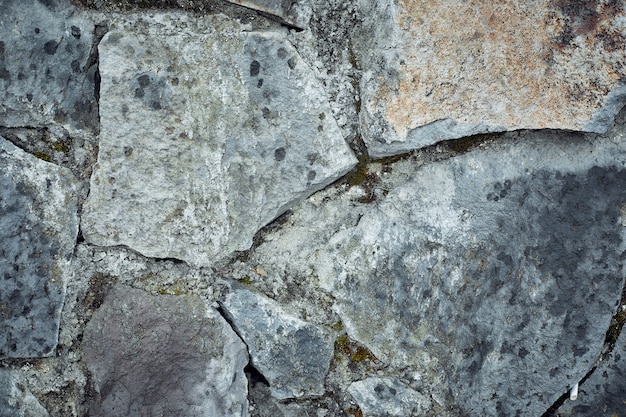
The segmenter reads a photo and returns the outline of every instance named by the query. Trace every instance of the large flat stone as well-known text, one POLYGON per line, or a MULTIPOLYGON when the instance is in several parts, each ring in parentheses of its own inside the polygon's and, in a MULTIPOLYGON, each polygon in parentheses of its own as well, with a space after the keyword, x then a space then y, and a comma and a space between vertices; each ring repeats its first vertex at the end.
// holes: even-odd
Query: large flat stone
POLYGON ((93 128, 97 126, 98 120, 94 78, 97 68, 95 59, 90 60, 94 39, 94 23, 64 0, 43 1, 31 0, 3 0, 0 10, 0 126, 17 127, 39 127, 56 122, 71 128, 93 128))
POLYGON ((0 358, 23 358, 49 356, 53 354, 57 345, 60 315, 65 295, 65 288, 69 264, 78 231, 76 180, 69 170, 43 161, 21 150, 0 137, 0 358))
POLYGON ((461 413, 484 416, 521 415, 542 415, 567 388, 581 379, 590 370, 601 352, 606 332, 624 284, 624 203, 626 199, 626 150, 623 133, 610 138, 550 133, 528 133, 457 157, 418 168, 411 160, 394 164, 393 171, 374 185, 384 191, 371 205, 356 205, 342 196, 320 205, 314 198, 293 215, 289 228, 271 233, 250 258, 250 263, 262 265, 276 288, 297 288, 292 277, 308 277, 301 297, 320 297, 318 290, 336 299, 334 307, 350 337, 367 346, 378 359, 395 367, 413 369, 425 380, 424 390, 450 389, 453 400, 446 405, 458 407, 461 413), (445 383, 439 379, 439 369, 445 372, 445 383))
POLYGON ((396 417, 427 415, 427 413, 431 407, 431 402, 429 398, 412 389, 402 382, 395 379, 387 378, 372 377, 352 383, 349 388, 350 394, 354 397, 362 412, 364 417, 375 417, 379 416, 396 417))
POLYGON ((450 1, 431 2, 426 0, 374 1, 364 0, 360 3, 364 20, 361 33, 356 37, 357 49, 364 72, 361 84, 363 137, 372 156, 385 156, 425 146, 442 140, 495 131, 547 128, 602 132, 610 126, 614 117, 626 101, 626 54, 622 46, 626 40, 623 2, 520 1, 510 0, 496 3, 485 1, 464 2, 450 1))
POLYGON ((333 339, 329 333, 288 313, 274 301, 264 296, 245 289, 232 288, 220 303, 227 317, 248 347, 252 364, 269 382, 269 388, 273 396, 279 399, 321 395, 324 393, 324 380, 329 368, 333 352, 333 339))
POLYGON ((117 416, 173 415, 200 417, 234 416, 243 417, 248 416, 247 381, 243 370, 248 360, 245 346, 221 316, 196 296, 153 296, 141 290, 119 285, 112 289, 85 329, 84 352, 87 367, 91 373, 96 395, 89 402, 89 415, 94 417, 117 416))
POLYGON ((109 32, 100 45, 101 100, 100 111, 102 129, 98 160, 91 181, 91 192, 85 208, 82 226, 86 240, 99 245, 127 245, 147 256, 179 258, 197 266, 206 266, 235 251, 249 248, 255 232, 296 202, 333 181, 349 170, 357 162, 343 139, 331 112, 322 87, 292 46, 279 33, 245 33, 223 16, 194 20, 181 14, 156 14, 153 27, 130 26, 109 32))

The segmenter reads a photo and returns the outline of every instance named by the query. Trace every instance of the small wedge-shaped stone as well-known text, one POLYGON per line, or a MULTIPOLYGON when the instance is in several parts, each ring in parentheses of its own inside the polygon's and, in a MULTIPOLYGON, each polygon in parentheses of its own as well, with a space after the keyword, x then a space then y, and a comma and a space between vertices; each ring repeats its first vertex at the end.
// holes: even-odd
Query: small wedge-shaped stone
POLYGON ((86 365, 92 375, 95 393, 89 400, 89 415, 95 417, 134 416, 248 417, 247 382, 243 369, 248 361, 245 346, 221 316, 198 297, 189 295, 171 296, 154 296, 142 290, 120 285, 112 289, 85 329, 84 350, 86 365))
POLYGON ((192 21, 181 15, 162 14, 154 18, 155 30, 137 25, 108 33, 100 44, 101 102, 101 139, 98 159, 91 181, 91 192, 86 205, 82 224, 86 241, 100 245, 127 245, 147 256, 177 258, 198 266, 205 266, 235 251, 249 249, 255 232, 296 202, 327 185, 347 172, 356 162, 332 115, 322 87, 292 46, 276 33, 241 33, 228 19, 216 17, 206 21, 192 21))
POLYGON ((60 315, 64 300, 67 271, 78 231, 76 180, 69 170, 46 162, 26 153, 0 137, 0 358, 20 358, 52 356, 57 345, 60 315))
POLYGON ((227 0, 228 2, 236 4, 268 14, 275 17, 278 20, 288 25, 303 29, 307 26, 310 13, 305 10, 305 0, 227 0))
POLYGON ((482 0, 474 2, 410 0, 391 1, 361 0, 361 8, 365 20, 356 41, 364 71, 361 84, 364 139, 372 155, 384 156, 426 146, 436 142, 480 133, 511 130, 547 128, 602 132, 610 126, 616 114, 626 101, 626 53, 623 46, 626 41, 623 2, 520 1, 508 0, 496 3, 482 0))
POLYGON ((333 339, 329 333, 290 314, 275 302, 264 296, 245 289, 234 288, 226 295, 221 304, 227 317, 247 345, 252 365, 269 381, 271 394, 278 399, 293 398, 323 394, 324 390, 323 382, 330 365, 333 351, 333 339))
POLYGON ((431 407, 431 402, 429 398, 396 379, 372 377, 352 383, 348 389, 349 393, 354 397, 360 408, 364 417, 372 417, 381 416, 396 417, 426 415, 431 407))
POLYGON ((0 126, 20 127, 29 126, 43 126, 52 122, 75 128, 95 128, 98 122, 97 103, 95 96, 94 79, 97 68, 95 58, 91 56, 94 34, 94 23, 69 4, 69 0, 51 1, 23 0, 3 0, 0 6, 0 126))

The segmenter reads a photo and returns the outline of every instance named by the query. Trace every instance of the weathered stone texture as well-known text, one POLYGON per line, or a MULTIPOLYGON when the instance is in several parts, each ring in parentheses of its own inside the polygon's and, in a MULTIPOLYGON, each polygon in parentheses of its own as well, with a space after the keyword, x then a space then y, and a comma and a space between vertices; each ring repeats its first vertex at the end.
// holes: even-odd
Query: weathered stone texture
POLYGON ((431 408, 431 402, 429 398, 412 389, 405 384, 395 379, 372 377, 361 381, 357 381, 351 384, 348 390, 355 399, 364 416, 362 417, 400 417, 425 415, 431 408))
POLYGON ((97 126, 98 120, 94 78, 97 67, 95 57, 91 55, 94 39, 94 24, 76 9, 67 5, 65 1, 3 0, 0 10, 0 126, 20 127, 29 126, 42 126, 52 123, 59 123, 71 128, 93 128, 97 126))
POLYGON ((426 376, 434 370, 443 368, 456 405, 468 415, 500 416, 517 414, 541 415, 565 390, 589 372, 603 346, 604 336, 624 283, 622 254, 625 248, 620 210, 626 198, 626 174, 622 162, 626 156, 623 143, 618 145, 607 139, 596 139, 594 144, 575 135, 566 141, 554 134, 528 134, 518 142, 476 151, 419 169, 398 163, 393 167, 399 172, 378 186, 389 191, 369 208, 351 208, 342 200, 325 204, 325 209, 310 207, 311 215, 304 215, 281 236, 271 235, 250 261, 262 264, 269 276, 281 273, 288 282, 292 276, 308 276, 311 285, 329 292, 337 300, 334 307, 350 336, 367 346, 379 360, 401 367, 413 367, 426 376))
POLYGON ((356 41, 364 74, 361 84, 364 138, 372 155, 384 156, 428 145, 444 139, 452 139, 479 133, 521 129, 553 128, 597 132, 605 132, 626 100, 626 55, 622 46, 626 40, 624 3, 608 1, 590 2, 552 1, 545 0, 532 2, 509 0, 496 3, 485 1, 462 2, 452 1, 402 0, 398 2, 362 0, 361 5, 364 18, 361 32, 356 41))
POLYGON ((194 22, 181 15, 158 14, 152 23, 157 29, 141 29, 139 25, 109 32, 100 45, 102 96, 100 104, 102 130, 98 160, 91 181, 91 193, 85 207, 82 226, 87 241, 100 245, 127 245, 147 256, 179 258, 197 266, 206 266, 235 251, 249 248, 256 231, 296 202, 333 181, 354 166, 356 160, 342 138, 320 85, 292 46, 278 33, 244 33, 230 21, 219 17, 194 22))
POLYGON ((45 409, 26 387, 19 381, 14 371, 7 369, 0 369, 0 416, 7 417, 49 417, 49 413, 45 409))
POLYGON ((48 356, 53 354, 57 344, 60 314, 63 305, 68 268, 78 231, 77 204, 76 194, 77 182, 70 171, 38 159, 26 153, 0 137, 0 358, 20 358, 48 356))
POLYGON ((233 288, 225 296, 221 305, 227 317, 248 347, 252 364, 268 381, 272 395, 279 399, 318 395, 324 394, 324 379, 329 368, 333 350, 333 339, 329 333, 288 313, 278 304, 264 296, 245 289, 233 288))
POLYGON ((619 416, 626 415, 626 334, 623 330, 615 344, 614 349, 607 360, 600 363, 591 376, 580 386, 577 401, 567 401, 558 409, 557 417, 571 417, 619 416))
POLYGON ((89 404, 89 415, 94 417, 117 416, 173 415, 201 417, 234 416, 244 417, 248 415, 246 378, 243 369, 248 362, 245 346, 220 315, 195 296, 153 296, 141 290, 119 285, 112 289, 85 329, 84 351, 87 367, 91 373, 96 395, 89 404))

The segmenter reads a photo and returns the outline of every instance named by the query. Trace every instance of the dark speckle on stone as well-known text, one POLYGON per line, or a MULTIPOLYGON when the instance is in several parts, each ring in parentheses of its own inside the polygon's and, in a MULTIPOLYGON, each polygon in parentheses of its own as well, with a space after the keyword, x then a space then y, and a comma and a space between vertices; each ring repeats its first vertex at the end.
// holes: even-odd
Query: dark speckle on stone
POLYGON ((10 74, 10 73, 6 68, 2 68, 1 70, 0 68, 0 79, 2 79, 7 80, 7 81, 11 79, 10 74))
POLYGON ((286 155, 286 151, 284 147, 279 147, 281 148, 277 148, 274 153, 274 157, 276 161, 281 161, 285 159, 286 155))
POLYGON ((143 75, 139 77, 138 78, 138 82, 141 88, 146 87, 150 84, 150 77, 147 75, 143 75))
POLYGON ((277 54, 278 58, 282 59, 286 58, 287 54, 287 52, 284 48, 280 48, 277 50, 277 54))
POLYGON ((79 27, 73 25, 72 27, 71 25, 71 33, 74 38, 79 39, 80 39, 81 35, 81 31, 79 27))
POLYGON ((79 73, 80 71, 80 64, 78 60, 73 60, 71 63, 71 68, 74 73, 79 73))
POLYGON ((154 110, 160 110, 162 107, 160 103, 160 102, 155 100, 150 103, 150 107, 154 110))
POLYGON ((25 79, 26 77, 26 75, 24 73, 20 72, 18 74, 18 80, 20 80, 20 81, 25 79))
POLYGON ((125 146, 124 149, 124 153, 126 157, 127 157, 131 156, 133 152, 133 148, 129 146, 125 146))
POLYGON ((315 179, 316 175, 316 171, 312 170, 310 170, 307 175, 308 182, 309 181, 313 181, 315 179))
POLYGON ((54 40, 50 40, 44 44, 44 50, 46 54, 53 55, 56 53, 57 49, 59 44, 55 41, 54 40))
POLYGON ((270 110, 266 107, 265 106, 262 110, 263 118, 265 119, 269 119, 270 117, 270 110))
POLYGON ((144 96, 144 92, 143 88, 139 88, 135 89, 135 97, 138 98, 143 98, 144 96))
POLYGON ((258 75, 260 71, 260 63, 257 61, 255 60, 251 62, 250 67, 250 76, 258 76, 258 75))
POLYGON ((38 34, 40 33, 40 29, 39 28, 35 28, 34 31, 37 35, 38 34))
POLYGON ((28 101, 32 101, 33 97, 32 93, 27 93, 27 95, 26 96, 28 101))
POLYGON ((374 389, 374 390, 376 393, 380 393, 384 391, 384 387, 381 385, 377 385, 374 389))
POLYGON ((296 65, 296 59, 293 57, 288 60, 288 65, 291 70, 295 69, 296 65))
POLYGON ((263 80, 262 78, 258 80, 257 84, 257 88, 261 88, 263 85, 263 80))
POLYGON ((5 43, 2 41, 0 41, 0 55, 1 57, 4 53, 5 49, 5 43))

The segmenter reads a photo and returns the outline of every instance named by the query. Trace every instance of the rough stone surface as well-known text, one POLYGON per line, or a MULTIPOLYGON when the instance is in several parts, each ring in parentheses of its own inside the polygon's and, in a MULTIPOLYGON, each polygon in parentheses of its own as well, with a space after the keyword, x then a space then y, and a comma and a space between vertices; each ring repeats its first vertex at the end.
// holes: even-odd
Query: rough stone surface
POLYGON ((100 109, 102 129, 98 160, 91 181, 91 192, 85 208, 82 224, 87 241, 100 245, 127 245, 147 256, 180 259, 197 266, 206 266, 235 251, 249 248, 256 231, 294 203, 335 180, 354 166, 356 160, 342 138, 320 85, 292 46, 278 32, 244 33, 230 21, 217 17, 194 21, 183 15, 158 14, 146 29, 134 25, 108 33, 100 44, 100 71, 102 78, 100 109))
POLYGON ((292 291, 291 277, 309 276, 310 287, 297 294, 304 297, 320 288, 331 294, 348 334, 368 347, 378 359, 397 367, 413 367, 427 379, 434 370, 443 369, 454 400, 463 413, 488 416, 526 414, 540 415, 571 385, 582 378, 592 367, 602 348, 605 333, 616 307, 623 284, 624 231, 620 218, 626 196, 623 134, 616 140, 594 138, 594 145, 587 138, 573 135, 566 141, 550 133, 528 134, 500 146, 496 145, 418 169, 410 165, 396 164, 390 179, 378 185, 385 192, 371 207, 350 207, 343 198, 316 209, 313 202, 283 234, 270 235, 249 262, 261 264, 269 277, 283 276, 272 288, 280 295, 282 286, 292 291), (325 219, 316 224, 313 218, 325 219))
POLYGON ((357 381, 351 384, 348 390, 357 402, 363 414, 363 417, 390 417, 395 416, 399 417, 425 415, 426 412, 431 409, 431 403, 430 399, 397 380, 389 378, 383 378, 373 377, 361 381, 357 381))
POLYGON ((22 127, 27 126, 42 126, 52 123, 59 123, 70 128, 95 128, 98 120, 94 78, 97 68, 92 51, 94 39, 94 23, 64 1, 3 0, 0 10, 0 126, 22 127))
POLYGON ((268 381, 272 395, 279 399, 299 397, 324 394, 324 379, 328 371, 333 351, 333 339, 329 333, 290 314, 269 298, 245 289, 231 288, 220 303, 228 319, 247 345, 251 358, 251 363, 268 381))
POLYGON ((306 27, 310 18, 310 10, 306 7, 308 2, 301 0, 226 0, 231 3, 236 4, 266 13, 274 17, 287 24, 301 29, 306 27))
POLYGON ((0 369, 0 416, 13 417, 49 417, 49 413, 45 409, 25 386, 19 382, 14 372, 8 369, 0 369))
POLYGON ((624 3, 620 1, 579 2, 542 0, 533 2, 509 0, 495 4, 487 1, 467 2, 447 1, 433 2, 424 0, 376 1, 362 0, 360 4, 363 15, 362 33, 356 38, 357 51, 364 72, 361 81, 363 135, 372 156, 385 156, 428 145, 444 139, 452 139, 480 133, 521 129, 554 128, 598 132, 606 131, 626 100, 626 56, 622 47, 626 39, 624 3))
POLYGON ((89 405, 89 416, 133 416, 156 415, 212 416, 248 416, 246 379, 243 370, 247 362, 245 346, 220 315, 196 296, 151 295, 142 290, 119 285, 112 288, 101 307, 96 311, 85 329, 84 346, 86 364, 91 373, 96 394, 89 405))
POLYGON ((65 295, 66 275, 78 231, 76 192, 76 181, 69 170, 47 163, 26 153, 0 137, 0 358, 20 358, 48 356, 53 354, 57 343, 60 315, 65 295))
POLYGON ((577 401, 567 401, 558 411, 557 416, 562 417, 574 416, 578 417, 607 416, 619 416, 626 415, 626 333, 622 332, 608 359, 600 364, 593 373, 579 388, 579 393, 577 401))

